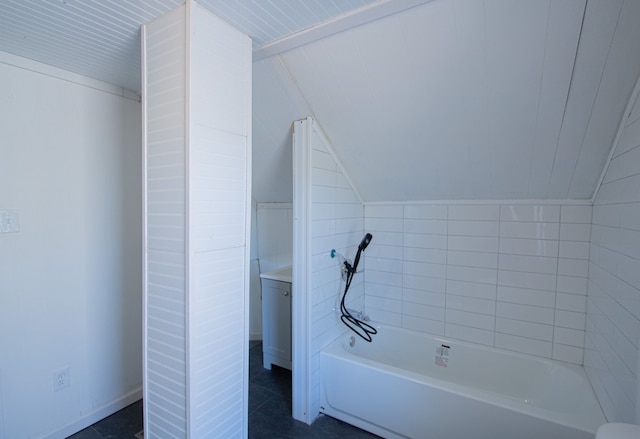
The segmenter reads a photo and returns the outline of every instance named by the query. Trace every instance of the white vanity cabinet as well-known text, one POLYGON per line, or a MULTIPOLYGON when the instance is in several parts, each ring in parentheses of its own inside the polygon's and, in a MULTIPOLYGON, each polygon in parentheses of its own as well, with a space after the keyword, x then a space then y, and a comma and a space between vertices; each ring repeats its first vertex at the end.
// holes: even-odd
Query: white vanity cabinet
POLYGON ((262 299, 263 367, 270 370, 273 364, 291 370, 291 266, 285 268, 261 274, 262 299))

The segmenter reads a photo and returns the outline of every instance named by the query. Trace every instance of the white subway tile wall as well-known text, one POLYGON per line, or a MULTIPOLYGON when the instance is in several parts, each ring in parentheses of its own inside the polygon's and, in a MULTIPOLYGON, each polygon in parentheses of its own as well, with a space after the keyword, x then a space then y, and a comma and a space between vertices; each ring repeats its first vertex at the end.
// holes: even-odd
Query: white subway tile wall
POLYGON ((398 326, 579 364, 583 361, 591 212, 591 205, 519 204, 379 205, 365 205, 365 230, 373 234, 373 240, 366 252, 365 297, 366 310, 374 320, 398 326))
MULTIPOLYGON (((585 350, 585 368, 609 421, 640 422, 640 381, 638 377, 640 373, 639 349, 640 345, 640 104, 636 102, 634 110, 625 123, 623 134, 614 154, 597 197, 594 201, 588 287, 585 350)), ((560 316, 568 329, 580 323, 574 316, 560 316)), ((557 334, 565 343, 570 341, 576 336, 571 332, 557 334)), ((583 266, 567 265, 566 269, 575 273, 584 270, 583 266)), ((577 229, 570 232, 574 236, 585 232, 577 229)), ((574 285, 565 284, 567 290, 574 285)))

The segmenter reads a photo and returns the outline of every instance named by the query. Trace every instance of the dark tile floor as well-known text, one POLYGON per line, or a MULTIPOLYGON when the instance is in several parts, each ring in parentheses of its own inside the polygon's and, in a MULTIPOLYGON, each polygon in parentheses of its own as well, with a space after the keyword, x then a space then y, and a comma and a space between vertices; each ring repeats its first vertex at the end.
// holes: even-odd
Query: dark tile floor
POLYGON ((349 438, 360 439, 379 438, 374 435, 330 417, 322 415, 310 426, 295 420, 291 416, 292 409, 291 402, 291 371, 273 365, 271 372, 262 367, 262 342, 251 342, 249 356, 249 439, 297 438, 340 439, 349 438))
POLYGON ((131 439, 142 439, 143 419, 142 399, 125 408, 81 431, 69 437, 68 439, 118 439, 122 438, 131 439))
MULTIPOLYGON (((262 368, 262 342, 250 342, 249 365, 249 439, 296 439, 300 438, 309 439, 369 439, 379 437, 327 416, 322 415, 310 426, 294 420, 291 416, 291 371, 274 366, 271 371, 262 368)), ((142 400, 131 405, 68 438, 69 439, 141 439, 141 431, 143 427, 142 410, 142 400)))

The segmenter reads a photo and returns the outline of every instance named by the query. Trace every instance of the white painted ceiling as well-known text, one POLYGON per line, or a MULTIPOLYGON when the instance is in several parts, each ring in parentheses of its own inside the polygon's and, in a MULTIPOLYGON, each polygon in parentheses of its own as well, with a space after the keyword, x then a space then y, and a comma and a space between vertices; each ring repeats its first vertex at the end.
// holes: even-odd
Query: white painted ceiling
MULTIPOLYGON (((0 0, 0 50, 12 53, 120 86, 140 93, 140 26, 184 4, 185 0, 0 0)), ((251 36, 256 50, 263 48, 274 42, 318 24, 364 9, 375 3, 388 3, 388 0, 332 0, 198 0, 200 4, 245 33, 251 36)))
MULTIPOLYGON (((291 201, 291 121, 314 114, 330 140, 364 201, 484 199, 583 199, 592 196, 640 70, 640 1, 634 0, 198 0, 201 4, 254 38, 254 199, 260 202, 291 201)), ((182 4, 183 0, 0 0, 0 49, 134 90, 140 91, 139 26, 182 4)))

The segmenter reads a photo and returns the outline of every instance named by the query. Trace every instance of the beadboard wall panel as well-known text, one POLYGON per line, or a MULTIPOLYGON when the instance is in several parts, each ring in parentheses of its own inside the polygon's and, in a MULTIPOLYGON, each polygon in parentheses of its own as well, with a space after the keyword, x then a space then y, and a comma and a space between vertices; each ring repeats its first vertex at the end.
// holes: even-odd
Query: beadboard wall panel
MULTIPOLYGON (((319 352, 347 328, 340 322, 339 311, 340 295, 344 287, 341 277, 341 268, 338 258, 330 258, 332 248, 351 260, 363 235, 363 207, 358 195, 351 186, 333 152, 329 143, 318 126, 314 123, 312 136, 311 153, 311 288, 310 296, 311 317, 311 414, 320 412, 319 352)), ((356 275, 349 290, 347 304, 349 308, 361 310, 364 306, 364 280, 362 275, 356 275)), ((362 263, 360 270, 364 267, 362 263)))
POLYGON ((145 27, 146 176, 145 186, 146 200, 146 334, 145 437, 246 437, 248 396, 247 372, 248 368, 248 289, 250 190, 250 139, 251 43, 249 39, 195 3, 191 2, 145 27))
POLYGON ((144 70, 146 79, 144 97, 146 124, 145 179, 145 225, 146 229, 145 300, 145 395, 146 421, 145 434, 150 437, 184 438, 187 433, 187 405, 186 324, 185 316, 186 298, 186 225, 185 221, 186 203, 186 156, 185 152, 186 132, 185 120, 186 96, 186 31, 185 8, 181 7, 146 26, 144 70))
MULTIPOLYGON (((298 184, 294 191, 294 232, 298 238, 293 249, 294 260, 293 269, 293 325, 294 363, 301 362, 303 367, 294 370, 294 388, 298 386, 294 396, 294 417, 305 422, 312 422, 320 412, 320 351, 346 329, 339 318, 339 301, 342 288, 340 256, 331 258, 332 249, 350 259, 362 238, 363 230, 363 205, 336 157, 329 142, 315 121, 311 117, 294 123, 294 178, 298 184), (306 328, 295 327, 297 322, 303 321, 307 318, 306 328), (308 268, 303 273, 301 267, 308 268)), ((363 275, 357 274, 351 286, 347 303, 350 307, 363 310, 364 300, 363 275)), ((365 266, 363 258, 360 270, 365 266)))
POLYGON ((243 437, 247 423, 247 394, 248 286, 249 243, 247 229, 250 201, 248 184, 251 166, 250 154, 251 40, 197 4, 191 3, 191 40, 189 90, 189 118, 190 122, 189 155, 189 273, 190 277, 188 313, 189 323, 189 348, 190 432, 193 437, 243 437))

